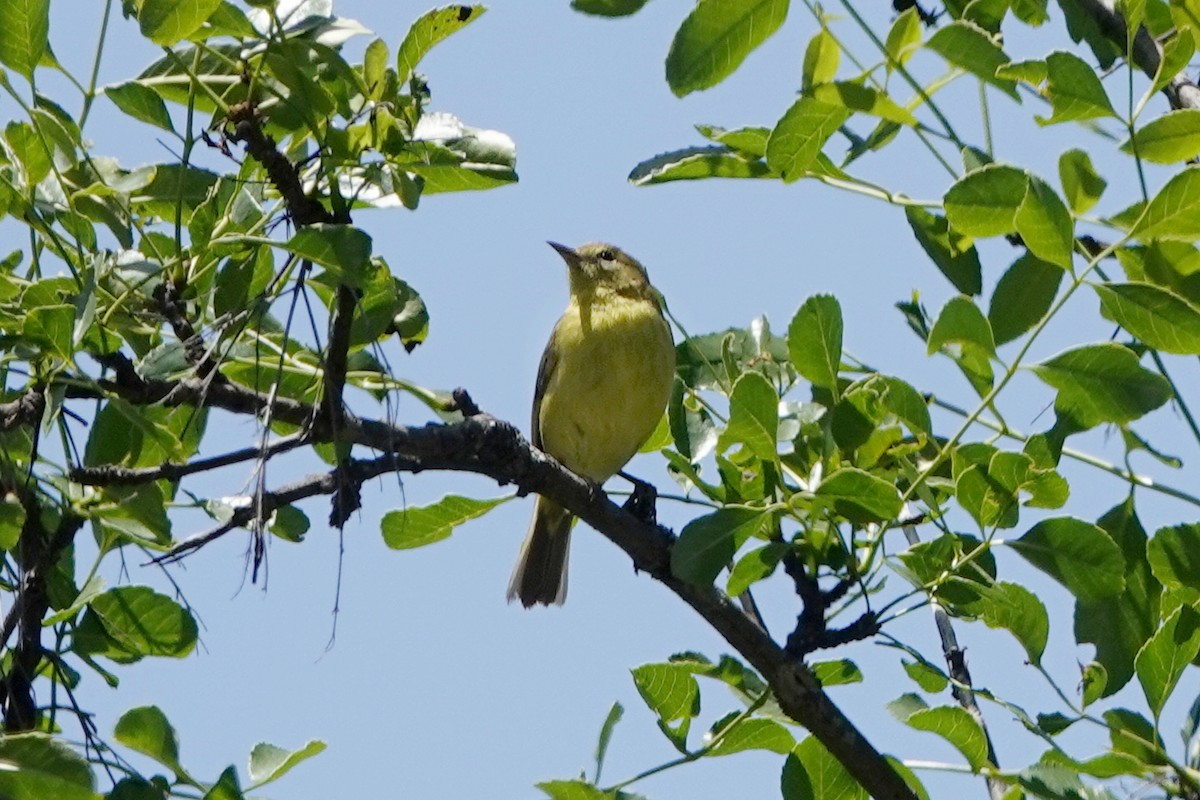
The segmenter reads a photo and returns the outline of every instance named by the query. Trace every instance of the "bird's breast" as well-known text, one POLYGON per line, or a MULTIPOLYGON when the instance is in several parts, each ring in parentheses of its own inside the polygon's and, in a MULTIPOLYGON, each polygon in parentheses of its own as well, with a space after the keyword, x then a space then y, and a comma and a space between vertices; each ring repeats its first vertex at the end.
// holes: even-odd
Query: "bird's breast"
POLYGON ((674 348, 668 328, 657 308, 649 302, 627 300, 581 306, 573 302, 555 329, 559 357, 543 395, 539 418, 543 449, 563 462, 568 468, 601 482, 619 470, 636 452, 654 430, 667 403, 674 374, 674 348))

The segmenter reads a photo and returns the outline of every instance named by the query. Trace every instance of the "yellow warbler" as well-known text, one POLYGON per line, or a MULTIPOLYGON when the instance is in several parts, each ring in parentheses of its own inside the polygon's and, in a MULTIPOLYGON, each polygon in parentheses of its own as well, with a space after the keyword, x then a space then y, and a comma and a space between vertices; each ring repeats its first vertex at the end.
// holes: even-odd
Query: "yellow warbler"
MULTIPOLYGON (((675 357, 671 333, 663 315, 660 296, 649 282, 645 268, 615 246, 595 242, 574 249, 550 241, 569 267, 570 303, 551 334, 540 363, 533 404, 532 443, 560 461, 570 470, 600 483, 619 471, 653 432, 667 403, 674 375, 675 357)), ((519 599, 524 606, 560 604, 565 600, 568 546, 574 516, 553 501, 540 496, 508 588, 508 600, 519 599)))

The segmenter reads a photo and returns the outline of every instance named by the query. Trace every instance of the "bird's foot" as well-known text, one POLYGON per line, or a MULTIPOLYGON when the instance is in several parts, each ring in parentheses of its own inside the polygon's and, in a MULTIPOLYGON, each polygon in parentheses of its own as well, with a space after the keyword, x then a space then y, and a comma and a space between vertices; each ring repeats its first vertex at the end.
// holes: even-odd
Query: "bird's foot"
POLYGON ((653 485, 636 478, 622 471, 621 475, 632 483, 633 488, 631 493, 622 508, 647 523, 653 525, 657 524, 656 513, 657 490, 653 485))

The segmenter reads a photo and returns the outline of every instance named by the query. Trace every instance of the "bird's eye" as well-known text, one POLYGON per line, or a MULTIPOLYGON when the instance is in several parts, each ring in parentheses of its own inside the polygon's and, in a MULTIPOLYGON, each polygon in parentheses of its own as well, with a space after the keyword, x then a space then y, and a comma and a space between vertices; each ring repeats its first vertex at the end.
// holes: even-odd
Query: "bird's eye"
POLYGON ((605 249, 599 254, 599 258, 605 261, 611 261, 615 260, 615 254, 613 250, 609 249, 605 249))

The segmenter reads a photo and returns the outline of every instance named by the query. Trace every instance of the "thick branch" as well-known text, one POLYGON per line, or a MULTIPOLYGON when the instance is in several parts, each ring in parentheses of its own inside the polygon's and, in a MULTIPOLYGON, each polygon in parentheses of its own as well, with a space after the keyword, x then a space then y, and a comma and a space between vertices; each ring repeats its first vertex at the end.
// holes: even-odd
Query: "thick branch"
MULTIPOLYGON (((1111 0, 1076 0, 1082 9, 1093 18, 1106 36, 1124 50, 1127 42, 1127 26, 1124 18, 1115 8, 1111 0)), ((1133 42, 1132 58, 1136 66, 1152 79, 1156 76, 1162 59, 1162 48, 1143 26, 1139 28, 1133 42)), ((1200 108, 1200 88, 1182 72, 1173 77, 1163 90, 1173 108, 1200 108)))

